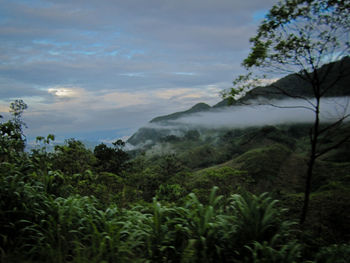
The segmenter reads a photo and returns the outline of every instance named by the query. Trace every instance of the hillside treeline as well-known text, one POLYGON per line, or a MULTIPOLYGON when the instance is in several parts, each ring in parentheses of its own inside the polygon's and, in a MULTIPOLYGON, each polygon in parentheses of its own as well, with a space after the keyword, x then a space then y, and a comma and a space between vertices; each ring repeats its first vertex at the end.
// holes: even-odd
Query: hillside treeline
POLYGON ((55 145, 53 151, 47 150, 54 140, 54 135, 37 138, 37 147, 29 152, 25 152, 24 124, 20 117, 26 105, 18 100, 12 110, 12 120, 0 122, 0 252, 2 262, 346 262, 350 255, 348 220, 349 216, 349 196, 348 151, 346 145, 326 156, 318 162, 311 203, 311 212, 304 226, 296 224, 302 201, 302 174, 308 125, 288 125, 276 127, 271 126, 219 131, 192 131, 180 136, 166 136, 150 148, 126 153, 123 141, 117 141, 111 146, 100 144, 90 151, 80 140, 68 139, 64 145, 55 145))

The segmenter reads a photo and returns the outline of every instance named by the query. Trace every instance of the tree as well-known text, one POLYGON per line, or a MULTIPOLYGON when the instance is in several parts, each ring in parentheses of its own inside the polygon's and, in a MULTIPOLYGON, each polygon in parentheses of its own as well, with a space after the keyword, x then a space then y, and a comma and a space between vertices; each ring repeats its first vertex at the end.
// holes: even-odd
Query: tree
POLYGON ((116 142, 112 143, 114 147, 113 148, 109 147, 103 143, 97 145, 94 149, 94 155, 97 159, 96 167, 97 165, 97 170, 101 171, 114 173, 119 175, 123 171, 128 168, 128 162, 130 158, 128 154, 123 149, 126 143, 121 140, 117 140, 116 142))
POLYGON ((65 141, 65 145, 55 145, 55 150, 52 156, 53 166, 53 170, 59 170, 67 175, 71 175, 80 173, 81 174, 87 170, 91 170, 93 166, 96 162, 96 159, 92 152, 88 148, 87 150, 85 146, 81 141, 72 138, 65 141))
POLYGON ((304 224, 308 210, 312 178, 315 162, 319 157, 332 150, 349 140, 350 135, 335 136, 336 132, 348 116, 348 102, 341 106, 342 112, 326 124, 321 124, 322 103, 323 99, 334 95, 341 84, 348 86, 350 71, 349 62, 350 44, 349 40, 350 30, 350 0, 283 0, 272 7, 258 29, 256 36, 251 38, 252 48, 247 58, 243 61, 243 65, 246 69, 247 73, 236 78, 234 82, 235 86, 226 94, 234 101, 245 93, 253 94, 251 89, 261 84, 261 80, 267 77, 267 73, 273 75, 291 73, 302 89, 290 89, 283 85, 282 81, 276 82, 267 88, 257 88, 253 90, 258 92, 267 92, 281 95, 298 100, 293 108, 304 108, 313 112, 314 119, 310 134, 310 149, 305 184, 304 202, 299 223, 304 224))
MULTIPOLYGON (((19 153, 24 151, 26 138, 23 133, 23 127, 27 127, 26 126, 22 119, 22 114, 27 108, 27 104, 22 100, 16 100, 10 104, 10 112, 13 118, 5 122, 0 122, 0 161, 7 160, 9 156, 13 153, 19 153)), ((0 120, 2 117, 0 115, 0 120)))
POLYGON ((18 122, 22 124, 24 124, 21 120, 22 113, 29 107, 27 105, 23 100, 19 99, 21 100, 16 100, 10 104, 10 113, 12 113, 14 120, 14 121, 18 122))
POLYGON ((184 168, 182 163, 180 159, 174 154, 167 154, 159 158, 159 165, 161 169, 162 172, 161 172, 166 178, 164 179, 169 179, 169 177, 170 177, 181 171, 184 168))

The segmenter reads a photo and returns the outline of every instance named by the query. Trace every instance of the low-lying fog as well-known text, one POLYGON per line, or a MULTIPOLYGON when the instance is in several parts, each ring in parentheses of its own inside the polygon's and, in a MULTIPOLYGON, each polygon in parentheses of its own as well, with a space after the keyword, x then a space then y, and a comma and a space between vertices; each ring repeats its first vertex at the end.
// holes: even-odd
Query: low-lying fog
MULTIPOLYGON (((289 99, 269 102, 275 106, 269 105, 258 105, 256 104, 228 107, 214 111, 202 112, 194 114, 168 122, 178 125, 182 125, 197 126, 205 128, 242 128, 251 126, 272 125, 287 123, 304 123, 313 122, 315 117, 315 112, 304 107, 311 107, 311 104, 303 100, 289 99), (299 108, 292 108, 297 106, 299 108)), ((350 114, 349 104, 350 98, 348 97, 338 97, 336 98, 327 98, 322 100, 320 109, 322 122, 331 122, 347 114, 350 114)))
MULTIPOLYGON (((270 101, 270 105, 262 105, 258 101, 253 102, 249 105, 226 107, 193 114, 174 120, 170 120, 166 122, 156 123, 149 123, 145 128, 157 130, 161 132, 161 136, 172 135, 180 137, 184 136, 187 131, 193 129, 228 129, 243 128, 257 126, 300 123, 313 123, 315 118, 315 113, 312 109, 311 101, 307 102, 303 100, 289 99, 287 100, 270 101)), ((334 98, 327 98, 322 100, 320 110, 320 115, 321 122, 332 122, 346 115, 350 114, 350 106, 349 108, 350 97, 338 97, 334 98)), ((137 148, 154 143, 151 138, 143 137, 141 132, 141 137, 134 142, 137 148)), ((129 150, 135 147, 130 140, 128 144, 129 150)))

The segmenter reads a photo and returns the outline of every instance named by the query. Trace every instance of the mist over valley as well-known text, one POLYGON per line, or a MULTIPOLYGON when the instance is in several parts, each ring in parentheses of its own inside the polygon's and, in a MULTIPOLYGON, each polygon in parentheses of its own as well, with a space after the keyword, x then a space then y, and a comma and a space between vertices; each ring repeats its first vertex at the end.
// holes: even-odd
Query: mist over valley
POLYGON ((346 263, 350 255, 350 0, 266 0, 234 1, 173 0, 81 1, 3 0, 0 9, 0 165, 0 262, 53 263, 119 262, 182 263, 346 263))

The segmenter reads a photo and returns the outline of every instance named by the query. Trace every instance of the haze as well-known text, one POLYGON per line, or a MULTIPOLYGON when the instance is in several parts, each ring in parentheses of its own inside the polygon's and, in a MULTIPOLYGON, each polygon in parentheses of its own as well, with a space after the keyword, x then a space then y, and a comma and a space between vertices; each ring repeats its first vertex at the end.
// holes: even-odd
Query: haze
MULTIPOLYGON (((315 113, 309 109, 301 108, 309 106, 304 100, 294 99, 286 99, 284 100, 274 101, 270 102, 274 105, 254 105, 254 101, 251 105, 246 105, 230 107, 210 112, 204 112, 190 115, 173 121, 173 124, 194 126, 208 128, 242 128, 254 126, 272 125, 296 123, 314 123, 315 113), (289 107, 300 106, 297 108, 291 108, 289 107)), ((321 122, 332 122, 350 113, 349 103, 350 99, 349 97, 340 97, 336 98, 326 98, 322 100, 321 107, 322 111, 320 116, 321 122)))

